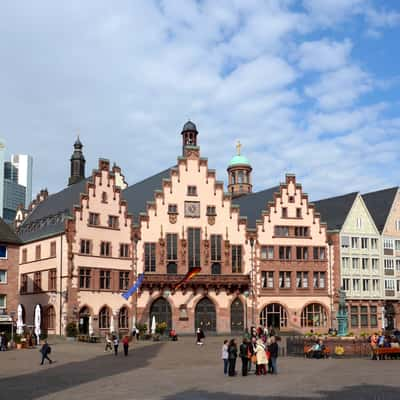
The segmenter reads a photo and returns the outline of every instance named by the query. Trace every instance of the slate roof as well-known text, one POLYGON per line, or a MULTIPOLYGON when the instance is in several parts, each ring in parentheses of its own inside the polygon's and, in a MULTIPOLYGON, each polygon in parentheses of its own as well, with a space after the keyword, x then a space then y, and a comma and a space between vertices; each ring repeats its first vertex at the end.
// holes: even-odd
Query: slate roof
POLYGON ((15 244, 19 244, 20 240, 16 234, 10 226, 6 223, 4 221, 1 217, 0 220, 0 242, 2 243, 15 244))
POLYGON ((328 230, 339 230, 341 229, 352 206, 359 192, 353 192, 348 194, 324 199, 312 202, 315 206, 316 210, 321 214, 321 222, 326 222, 328 226, 328 230))
POLYGON ((397 192, 399 188, 397 187, 394 187, 386 189, 368 193, 361 195, 374 221, 376 226, 380 233, 382 233, 388 217, 397 192))
POLYGON ((262 218, 261 214, 263 210, 267 210, 268 201, 273 201, 274 193, 280 191, 280 186, 276 186, 271 188, 261 191, 254 193, 249 194, 236 198, 232 199, 232 204, 240 205, 240 216, 246 216, 249 229, 250 228, 256 228, 256 220, 261 220, 262 218))

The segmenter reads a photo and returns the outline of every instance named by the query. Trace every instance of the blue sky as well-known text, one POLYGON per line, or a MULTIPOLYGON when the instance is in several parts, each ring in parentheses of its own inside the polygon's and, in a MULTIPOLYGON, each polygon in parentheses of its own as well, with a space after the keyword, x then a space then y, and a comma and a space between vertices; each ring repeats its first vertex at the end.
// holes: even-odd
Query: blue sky
POLYGON ((129 1, 111 2, 98 0, 58 2, 45 1, 2 2, 0 16, 0 104, 1 110, 0 135, 5 141, 9 153, 28 153, 34 156, 34 193, 44 187, 55 193, 67 183, 72 144, 79 129, 87 161, 87 173, 96 167, 98 157, 106 157, 120 165, 130 184, 174 164, 181 151, 180 129, 189 117, 198 125, 202 156, 208 157, 210 168, 216 168, 218 179, 226 179, 226 166, 235 152, 235 141, 241 139, 244 153, 252 163, 254 188, 258 190, 283 182, 285 172, 295 173, 305 190, 314 199, 357 190, 364 192, 399 184, 400 146, 400 85, 398 40, 400 32, 400 2, 367 0, 239 1, 129 1))

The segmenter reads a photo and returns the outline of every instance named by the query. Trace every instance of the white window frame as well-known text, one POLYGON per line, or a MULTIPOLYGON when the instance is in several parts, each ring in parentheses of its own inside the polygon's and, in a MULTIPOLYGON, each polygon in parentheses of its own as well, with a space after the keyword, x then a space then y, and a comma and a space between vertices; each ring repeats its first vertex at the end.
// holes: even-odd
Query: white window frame
POLYGON ((4 246, 6 251, 6 253, 5 257, 0 257, 0 259, 8 259, 8 246, 4 244, 0 244, 0 246, 4 246))
POLYGON ((395 283, 395 279, 385 279, 385 290, 395 290, 396 285, 395 283))
POLYGON ((393 250, 394 248, 394 243, 393 239, 384 239, 384 249, 389 249, 393 250))
POLYGON ((372 271, 376 271, 375 272, 379 270, 379 259, 377 258, 372 258, 371 261, 371 267, 372 271))
POLYGON ((379 292, 380 288, 380 280, 378 279, 372 279, 372 291, 375 292, 379 292))
POLYGON ((384 261, 384 269, 387 270, 394 270, 394 259, 385 258, 384 261))
POLYGON ((362 219, 361 217, 357 217, 356 221, 357 229, 362 229, 362 219))
POLYGON ((351 237, 351 248, 354 249, 358 249, 359 247, 359 237, 351 237))
POLYGON ((378 239, 376 238, 371 238, 371 249, 373 250, 377 250, 378 248, 378 239))
POLYGON ((2 306, 0 301, 0 309, 6 309, 7 307, 7 295, 5 294, 0 294, 0 298, 4 298, 4 305, 2 306))
POLYGON ((0 272, 0 273, 4 272, 5 279, 4 281, 0 281, 0 284, 7 284, 8 280, 8 274, 7 272, 9 271, 1 269, 0 272))
POLYGON ((352 290, 355 292, 359 292, 360 290, 360 279, 358 278, 353 278, 352 281, 352 290))

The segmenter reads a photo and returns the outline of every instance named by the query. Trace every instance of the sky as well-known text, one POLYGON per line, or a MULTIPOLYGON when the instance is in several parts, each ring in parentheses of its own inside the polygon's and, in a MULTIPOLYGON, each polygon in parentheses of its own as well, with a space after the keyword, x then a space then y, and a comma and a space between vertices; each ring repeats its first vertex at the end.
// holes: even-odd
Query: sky
POLYGON ((400 184, 400 55, 398 41, 400 34, 400 1, 356 0, 235 0, 169 0, 129 0, 115 2, 96 0, 55 2, 51 0, 25 1, 5 0, 0 4, 0 137, 6 142, 7 153, 30 153, 34 159, 33 194, 46 186, 51 194, 65 187, 69 174, 69 160, 78 131, 84 147, 87 175, 97 166, 99 157, 107 158, 120 166, 130 185, 175 164, 177 156, 181 155, 181 129, 188 118, 197 124, 201 154, 217 172, 218 179, 226 181, 228 161, 236 154, 235 145, 238 139, 243 144, 242 152, 252 164, 254 191, 274 186, 283 181, 286 173, 295 173, 305 192, 315 199, 356 191, 366 192, 400 184))

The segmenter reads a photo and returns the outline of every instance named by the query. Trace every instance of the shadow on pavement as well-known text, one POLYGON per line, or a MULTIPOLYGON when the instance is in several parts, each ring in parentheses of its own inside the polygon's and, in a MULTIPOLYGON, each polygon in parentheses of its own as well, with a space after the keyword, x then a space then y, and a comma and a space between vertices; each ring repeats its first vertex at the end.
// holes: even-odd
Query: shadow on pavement
MULTIPOLYGON (((112 354, 95 357, 89 360, 74 362, 39 370, 40 366, 38 360, 38 371, 30 374, 22 375, 0 379, 0 400, 25 400, 37 398, 106 377, 108 377, 136 369, 145 367, 149 365, 151 359, 155 357, 161 348, 162 343, 143 347, 131 352, 128 357, 124 357, 121 353, 116 357, 112 354)), ((85 397, 84 392, 81 398, 85 397)))
POLYGON ((400 389, 394 387, 379 385, 358 385, 356 386, 346 387, 342 389, 334 391, 324 391, 314 392, 311 396, 313 397, 299 397, 277 396, 276 395, 268 396, 268 385, 265 389, 265 395, 259 396, 260 395, 225 393, 227 392, 211 392, 196 390, 189 390, 161 398, 164 400, 227 400, 289 400, 339 400, 400 400, 400 389))

